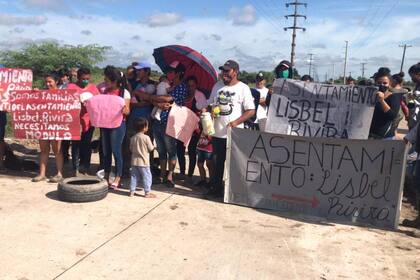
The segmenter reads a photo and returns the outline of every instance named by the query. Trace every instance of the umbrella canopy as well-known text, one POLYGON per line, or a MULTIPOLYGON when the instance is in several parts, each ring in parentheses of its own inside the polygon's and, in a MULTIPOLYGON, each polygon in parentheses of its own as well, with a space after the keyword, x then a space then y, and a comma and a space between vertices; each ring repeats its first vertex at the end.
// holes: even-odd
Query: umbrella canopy
POLYGON ((163 72, 165 72, 169 65, 174 61, 178 61, 184 65, 186 68, 185 78, 192 75, 196 77, 198 81, 198 88, 205 93, 207 97, 210 95, 212 87, 216 83, 217 79, 217 72, 211 64, 203 55, 196 51, 188 47, 179 45, 170 45, 154 49, 153 55, 155 59, 156 64, 160 67, 163 72))

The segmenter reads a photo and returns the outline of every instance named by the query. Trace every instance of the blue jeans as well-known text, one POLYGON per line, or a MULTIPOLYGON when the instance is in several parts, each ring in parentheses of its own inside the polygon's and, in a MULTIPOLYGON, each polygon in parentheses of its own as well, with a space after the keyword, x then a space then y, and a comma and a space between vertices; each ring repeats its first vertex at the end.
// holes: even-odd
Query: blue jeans
POLYGON ((132 166, 130 170, 131 176, 130 187, 130 191, 133 192, 135 191, 138 183, 140 183, 140 186, 144 188, 145 194, 149 193, 151 191, 152 179, 152 175, 150 169, 150 167, 146 167, 132 166))
POLYGON ((177 158, 177 140, 174 138, 166 134, 166 123, 164 123, 154 122, 153 127, 153 134, 155 139, 160 160, 176 160, 177 158))
POLYGON ((91 157, 92 151, 91 146, 91 142, 95 127, 90 127, 88 131, 81 133, 81 140, 77 140, 71 141, 72 149, 71 148, 72 160, 73 169, 78 171, 80 166, 87 171, 90 169, 91 157))
POLYGON ((110 173, 112 165, 112 156, 114 156, 115 164, 115 170, 116 168, 115 177, 122 177, 123 173, 123 166, 122 145, 126 130, 126 125, 124 120, 119 127, 110 129, 106 128, 101 128, 101 133, 102 143, 104 162, 104 169, 105 173, 110 173))

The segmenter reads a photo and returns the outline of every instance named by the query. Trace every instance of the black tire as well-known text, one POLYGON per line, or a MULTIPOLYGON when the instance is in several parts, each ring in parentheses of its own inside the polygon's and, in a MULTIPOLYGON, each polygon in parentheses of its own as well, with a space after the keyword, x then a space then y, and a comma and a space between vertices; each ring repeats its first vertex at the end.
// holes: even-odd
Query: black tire
POLYGON ((98 179, 97 177, 86 177, 82 178, 78 177, 71 177, 73 178, 68 178, 59 183, 57 188, 58 194, 58 198, 63 201, 70 202, 91 202, 100 200, 106 197, 108 192, 108 186, 106 181, 98 179))

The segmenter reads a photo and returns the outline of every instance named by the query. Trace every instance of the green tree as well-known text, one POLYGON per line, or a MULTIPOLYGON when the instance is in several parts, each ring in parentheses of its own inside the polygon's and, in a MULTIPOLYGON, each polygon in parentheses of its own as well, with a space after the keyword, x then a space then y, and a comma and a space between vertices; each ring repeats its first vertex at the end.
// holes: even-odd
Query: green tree
POLYGON ((8 50, 0 52, 0 60, 6 67, 15 68, 21 68, 32 69, 34 76, 34 80, 38 80, 42 78, 43 75, 56 71, 61 68, 84 67, 93 68, 98 63, 104 60, 105 53, 109 48, 96 45, 88 45, 84 46, 80 45, 76 46, 68 45, 61 45, 51 42, 47 42, 40 44, 30 44, 20 50, 8 50))

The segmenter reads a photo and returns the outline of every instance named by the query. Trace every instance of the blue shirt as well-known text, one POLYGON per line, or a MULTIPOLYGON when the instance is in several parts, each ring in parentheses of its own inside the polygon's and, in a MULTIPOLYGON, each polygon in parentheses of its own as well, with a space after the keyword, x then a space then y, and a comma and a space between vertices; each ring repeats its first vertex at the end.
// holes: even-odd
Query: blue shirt
MULTIPOLYGON (((152 105, 147 105, 149 106, 139 107, 135 107, 131 109, 130 116, 131 118, 136 119, 142 117, 148 119, 150 118, 150 115, 152 111, 153 107, 152 105)), ((153 85, 155 84, 150 81, 149 81, 145 84, 141 84, 139 81, 137 87, 134 89, 137 91, 142 91, 146 92, 146 87, 149 85, 153 85)))
MULTIPOLYGON (((184 101, 187 95, 187 88, 185 83, 181 83, 170 92, 169 95, 171 95, 173 97, 174 101, 177 105, 182 106, 184 105, 184 101)), ((170 110, 171 109, 164 111, 161 112, 160 119, 161 119, 160 123, 162 124, 166 124, 167 122, 170 110)))

